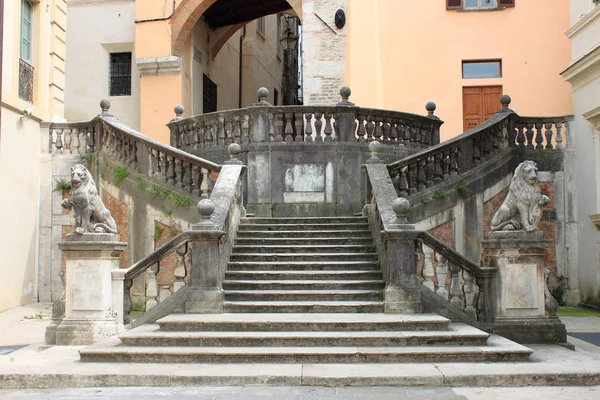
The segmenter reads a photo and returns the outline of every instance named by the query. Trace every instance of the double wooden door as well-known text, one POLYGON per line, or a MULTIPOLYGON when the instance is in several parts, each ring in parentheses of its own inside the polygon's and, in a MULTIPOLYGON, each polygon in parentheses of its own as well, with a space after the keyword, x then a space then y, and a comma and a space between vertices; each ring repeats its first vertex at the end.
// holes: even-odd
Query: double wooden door
POLYGON ((501 108, 500 98, 502 95, 502 86, 474 86, 472 87, 463 87, 463 129, 466 131, 480 124, 489 118, 497 111, 501 108))

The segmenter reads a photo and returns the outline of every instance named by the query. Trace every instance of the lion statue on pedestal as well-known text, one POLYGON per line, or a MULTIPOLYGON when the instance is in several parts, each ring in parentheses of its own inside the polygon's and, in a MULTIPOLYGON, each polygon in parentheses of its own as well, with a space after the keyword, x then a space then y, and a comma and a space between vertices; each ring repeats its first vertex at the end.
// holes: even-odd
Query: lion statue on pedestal
POLYGON ((71 168, 71 192, 69 198, 62 201, 61 206, 66 209, 73 209, 75 220, 75 233, 81 234, 86 233, 108 233, 117 234, 117 229, 116 224, 110 212, 105 206, 98 194, 94 181, 90 173, 85 166, 78 164, 71 168))
POLYGON ((534 161, 526 160, 519 165, 516 169, 509 188, 509 192, 503 203, 493 217, 491 223, 491 231, 501 231, 524 230, 528 232, 538 230, 537 225, 541 218, 542 212, 542 207, 546 205, 550 202, 549 198, 541 193, 537 175, 538 170, 537 165, 534 161))

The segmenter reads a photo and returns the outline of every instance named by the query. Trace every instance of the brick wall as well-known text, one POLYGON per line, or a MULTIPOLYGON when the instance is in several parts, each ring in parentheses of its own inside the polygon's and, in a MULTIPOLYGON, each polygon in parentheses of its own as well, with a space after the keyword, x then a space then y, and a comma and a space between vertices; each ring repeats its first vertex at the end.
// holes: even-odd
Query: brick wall
POLYGON ((437 238, 437 239, 454 248, 455 246, 455 220, 453 219, 428 231, 431 235, 437 238))
MULTIPOLYGON (((129 207, 116 198, 104 191, 102 195, 102 199, 105 205, 111 213, 116 222, 118 234, 119 234, 122 241, 128 241, 129 233, 129 207)), ((121 256, 120 261, 120 268, 129 268, 127 251, 124 251, 121 256)))
MULTIPOLYGON (((175 280, 174 271, 177 265, 177 254, 173 253, 161 260, 160 265, 160 270, 157 276, 157 281, 159 285, 166 285, 173 286, 175 280)), ((180 233, 180 231, 172 227, 155 220, 154 223, 154 249, 157 249, 169 240, 180 233)))

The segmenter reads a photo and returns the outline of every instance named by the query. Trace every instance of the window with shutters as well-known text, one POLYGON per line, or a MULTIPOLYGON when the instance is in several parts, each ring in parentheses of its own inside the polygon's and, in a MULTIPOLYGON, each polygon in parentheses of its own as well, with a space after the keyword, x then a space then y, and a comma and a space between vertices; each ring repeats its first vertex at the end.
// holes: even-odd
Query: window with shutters
POLYGON ((515 0, 446 0, 447 9, 452 10, 475 10, 498 9, 502 9, 515 6, 515 0))
POLYGON ((19 53, 19 97, 24 100, 33 103, 34 73, 32 49, 33 25, 32 27, 33 15, 33 5, 31 1, 27 0, 21 0, 21 19, 20 23, 21 37, 19 53))
POLYGON ((205 74, 203 74, 203 113, 209 113, 217 111, 217 85, 205 74))

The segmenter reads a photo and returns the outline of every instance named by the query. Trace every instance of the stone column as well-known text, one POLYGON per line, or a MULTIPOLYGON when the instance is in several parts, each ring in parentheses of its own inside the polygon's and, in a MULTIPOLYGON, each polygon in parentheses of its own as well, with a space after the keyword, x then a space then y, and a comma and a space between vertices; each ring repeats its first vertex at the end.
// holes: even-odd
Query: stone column
POLYGON ((351 94, 351 88, 345 86, 340 89, 340 95, 343 99, 337 105, 339 109, 336 122, 337 122, 337 134, 340 142, 356 142, 355 127, 356 129, 356 116, 357 108, 354 103, 350 102, 349 98, 351 94))
POLYGON ((498 268, 498 276, 495 302, 496 306, 495 317, 492 328, 493 332, 520 343, 544 343, 552 341, 552 336, 555 332, 554 325, 546 315, 545 304, 545 278, 543 261, 544 255, 544 250, 550 246, 550 239, 544 239, 541 231, 526 232, 522 231, 498 231, 489 233, 488 239, 481 241, 484 251, 483 264, 498 268))
POLYGON ((214 314, 223 312, 222 274, 219 268, 220 250, 220 241, 225 232, 219 230, 217 226, 211 223, 210 219, 215 207, 211 200, 205 199, 199 202, 198 209, 201 215, 202 221, 191 228, 196 232, 192 246, 190 276, 187 286, 185 313, 193 313, 214 314))
POLYGON ((384 278, 386 285, 384 296, 385 313, 405 313, 410 314, 422 312, 421 292, 417 274, 415 243, 418 234, 413 224, 408 224, 406 216, 410 208, 410 203, 404 198, 398 198, 391 204, 397 217, 396 223, 391 225, 382 234, 386 249, 386 258, 387 272, 384 278))
POLYGON ((79 234, 74 233, 67 235, 66 241, 58 244, 66 259, 66 282, 65 317, 56 329, 55 341, 57 345, 85 345, 97 342, 118 333, 118 326, 115 316, 115 307, 113 303, 111 270, 119 268, 119 260, 121 253, 127 248, 127 243, 119 241, 119 236, 115 234, 97 233, 89 233, 79 234))

